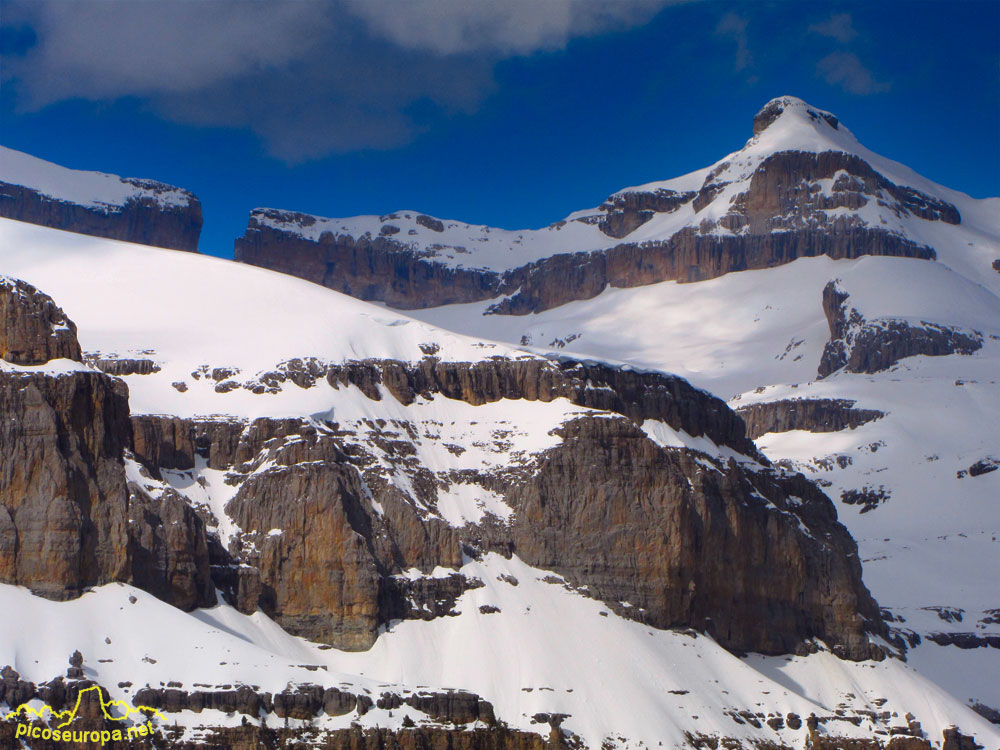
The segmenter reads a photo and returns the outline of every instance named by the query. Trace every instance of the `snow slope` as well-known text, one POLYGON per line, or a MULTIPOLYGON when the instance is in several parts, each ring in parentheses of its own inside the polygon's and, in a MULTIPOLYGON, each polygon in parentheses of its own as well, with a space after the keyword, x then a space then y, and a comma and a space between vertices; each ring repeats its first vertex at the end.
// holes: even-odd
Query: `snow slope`
MULTIPOLYGON (((670 282, 629 289, 608 289, 595 298, 524 317, 485 315, 488 303, 421 310, 412 314, 437 325, 496 339, 674 372, 730 401, 732 407, 783 399, 829 398, 854 400, 858 408, 882 410, 888 416, 854 430, 830 433, 788 432, 767 434, 756 442, 765 454, 821 482, 835 502, 848 490, 884 490, 890 498, 872 511, 861 513, 859 507, 839 503, 840 517, 859 542, 868 586, 880 604, 906 620, 895 625, 923 636, 912 662, 964 700, 1000 707, 1000 656, 995 648, 981 647, 970 652, 953 645, 937 646, 926 637, 939 632, 1000 636, 1000 626, 989 621, 1000 602, 1000 472, 958 478, 972 465, 1000 450, 1000 276, 965 247, 938 244, 939 261, 874 257, 835 261, 823 257, 803 259, 772 269, 743 272, 689 285, 670 282), (864 375, 839 372, 817 381, 817 366, 830 333, 821 305, 823 287, 835 278, 850 295, 849 302, 867 317, 929 322, 983 333, 985 345, 976 354, 904 359, 888 372, 864 375), (963 611, 963 621, 949 621, 929 607, 963 611), (850 464, 839 465, 837 456, 848 456, 850 464)), ((986 236, 977 247, 1000 258, 996 236, 986 236)))
MULTIPOLYGON (((836 725, 844 735, 862 737, 903 724, 902 714, 913 711, 933 740, 953 722, 987 742, 1000 743, 1000 733, 907 665, 893 658, 880 663, 848 663, 822 652, 806 657, 735 657, 701 635, 655 630, 616 616, 601 604, 517 560, 488 555, 478 562, 469 559, 461 571, 485 583, 459 599, 460 616, 392 624, 369 652, 350 653, 321 648, 288 635, 259 613, 247 618, 224 605, 186 615, 129 586, 109 585, 68 603, 49 603, 13 586, 0 586, 0 655, 27 679, 46 680, 65 669, 67 656, 77 648, 85 655, 86 675, 112 688, 115 697, 129 697, 119 682, 154 685, 178 680, 185 686, 248 683, 273 692, 295 683, 344 684, 377 694, 385 686, 471 689, 495 704, 499 717, 518 728, 548 732, 531 717, 539 711, 570 713, 564 725, 592 747, 678 747, 688 732, 782 741, 804 747, 806 731, 739 723, 731 714, 747 711, 768 715, 884 711, 886 718, 836 725)), ((0 222, 0 272, 26 279, 51 295, 78 325, 84 351, 153 359, 161 369, 151 375, 127 375, 134 412, 237 416, 333 415, 355 425, 377 416, 435 426, 446 439, 473 447, 490 445, 495 430, 503 429, 506 447, 465 451, 460 460, 431 441, 417 440, 421 462, 436 470, 507 464, 550 445, 550 429, 581 410, 560 399, 549 403, 505 402, 477 407, 453 401, 422 400, 405 407, 389 397, 375 403, 353 388, 286 386, 277 393, 256 394, 242 387, 223 393, 191 374, 202 366, 239 368, 247 378, 288 358, 310 356, 332 361, 376 356, 412 361, 422 357, 421 344, 439 346, 436 356, 450 360, 539 356, 520 349, 451 333, 287 276, 229 262, 71 234, 6 220, 0 222), (183 392, 171 385, 180 379, 190 387, 183 392)), ((165 481, 190 495, 191 501, 219 509, 232 489, 201 465, 191 472, 165 472, 165 481)), ((483 493, 455 491, 441 512, 455 524, 503 509, 483 493)), ((241 717, 204 713, 171 715, 194 736, 205 723, 238 723, 241 717)), ((360 720, 363 725, 398 726, 405 713, 372 711, 360 720)), ((712 448, 652 424, 647 426, 659 442, 712 448)), ((358 716, 321 719, 322 726, 346 726, 358 716)))
MULTIPOLYGON (((355 237, 386 235, 422 257, 446 266, 502 272, 558 254, 609 249, 623 242, 664 241, 685 228, 700 229, 706 221, 716 222, 730 211, 737 196, 747 191, 754 172, 769 157, 779 152, 798 151, 818 153, 832 151, 858 156, 896 185, 912 188, 957 206, 963 219, 959 226, 921 218, 907 211, 899 212, 882 200, 867 199, 860 209, 835 208, 825 212, 830 220, 846 213, 862 220, 865 225, 911 239, 918 244, 933 247, 955 269, 969 276, 988 276, 990 261, 1000 256, 1000 197, 980 200, 929 181, 903 165, 867 150, 842 122, 834 126, 827 120, 833 116, 794 97, 784 96, 766 105, 780 104, 784 110, 766 129, 749 139, 743 147, 707 167, 677 178, 623 189, 609 197, 609 201, 629 193, 677 192, 694 194, 709 181, 722 187, 706 205, 696 210, 691 199, 671 212, 660 212, 621 239, 606 236, 596 223, 609 212, 606 205, 574 212, 561 221, 537 230, 507 230, 443 219, 440 230, 432 224, 437 220, 410 209, 380 216, 326 218, 272 209, 254 209, 250 218, 258 224, 318 242, 325 233, 355 237)), ((709 233, 723 236, 744 233, 748 228, 730 229, 716 223, 709 233)), ((828 196, 834 179, 817 181, 828 196)), ((1000 277, 983 282, 1000 291, 1000 277)))
MULTIPOLYGON (((901 715, 912 711, 932 738, 957 719, 983 741, 1000 741, 1000 734, 908 666, 894 659, 879 663, 846 663, 825 652, 806 657, 735 657, 706 637, 651 629, 609 613, 601 604, 564 587, 551 573, 491 554, 462 568, 463 573, 481 578, 485 585, 462 596, 459 616, 427 622, 407 621, 390 628, 369 652, 338 652, 287 635, 260 613, 247 617, 222 604, 186 615, 137 589, 119 584, 102 587, 72 602, 58 603, 43 600, 18 587, 0 585, 0 606, 17 615, 0 621, 0 662, 13 665, 23 679, 44 680, 65 669, 67 656, 79 648, 84 657, 85 676, 110 687, 129 681, 136 687, 111 689, 112 697, 126 699, 140 686, 179 682, 185 687, 249 684, 273 693, 298 684, 336 686, 377 696, 384 690, 469 688, 494 703, 498 715, 512 726, 531 731, 548 731, 531 718, 539 712, 571 714, 564 725, 595 749, 608 739, 621 748, 683 747, 686 732, 750 739, 768 738, 803 747, 807 729, 755 727, 734 721, 731 714, 745 711, 770 715, 831 715, 835 709, 895 713, 890 719, 837 726, 842 735, 864 738, 906 724, 901 715), (501 611, 486 615, 477 608, 487 603, 501 611)), ((334 729, 351 725, 400 727, 404 715, 426 720, 410 708, 392 713, 376 709, 363 716, 322 717, 317 726, 334 729)), ((171 713, 170 721, 194 730, 207 724, 238 725, 241 716, 171 713)), ((279 727, 284 721, 270 715, 268 722, 279 727)))
POLYGON ((118 176, 99 172, 70 169, 0 145, 0 181, 29 188, 51 198, 92 208, 115 210, 131 200, 149 199, 162 206, 187 206, 194 198, 188 191, 150 180, 122 178, 118 176))

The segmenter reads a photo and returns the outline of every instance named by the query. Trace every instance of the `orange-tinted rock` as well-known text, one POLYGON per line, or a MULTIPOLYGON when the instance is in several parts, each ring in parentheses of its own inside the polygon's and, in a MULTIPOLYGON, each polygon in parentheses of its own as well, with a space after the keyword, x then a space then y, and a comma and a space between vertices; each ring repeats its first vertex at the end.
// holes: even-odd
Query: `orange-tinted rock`
POLYGON ((0 446, 0 581, 27 586, 38 593, 58 600, 78 595, 84 587, 128 578, 127 533, 127 507, 128 501, 122 455, 130 435, 127 390, 123 383, 101 373, 77 372, 53 377, 40 373, 0 372, 0 446))
POLYGON ((53 359, 63 358, 80 361, 81 355, 76 326, 55 303, 50 297, 22 280, 0 276, 0 358, 12 363, 22 365, 34 365, 43 364, 53 359))
POLYGON ((546 453, 536 473, 507 497, 516 510, 512 533, 515 552, 528 563, 558 572, 623 615, 660 627, 688 626, 711 634, 721 645, 738 652, 787 653, 806 648, 810 638, 821 638, 845 658, 866 659, 878 652, 869 645, 868 633, 882 631, 878 608, 862 582, 856 544, 837 520, 833 503, 805 478, 766 471, 751 472, 731 462, 725 471, 704 467, 688 451, 660 448, 626 420, 580 418, 562 427, 564 443, 546 453))

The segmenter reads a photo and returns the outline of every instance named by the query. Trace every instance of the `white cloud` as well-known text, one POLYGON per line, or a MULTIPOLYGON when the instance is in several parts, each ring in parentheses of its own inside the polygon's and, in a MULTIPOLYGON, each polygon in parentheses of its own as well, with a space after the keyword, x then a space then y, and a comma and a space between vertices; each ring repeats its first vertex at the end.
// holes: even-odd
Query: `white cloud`
POLYGON ((813 24, 808 27, 809 32, 833 38, 842 43, 848 43, 857 36, 857 32, 854 28, 851 14, 847 13, 833 14, 824 22, 813 24))
POLYGON ((733 12, 727 12, 720 20, 715 30, 715 35, 734 40, 736 44, 736 52, 734 60, 734 70, 741 71, 748 67, 751 61, 751 57, 749 51, 747 29, 748 23, 747 19, 733 12))
POLYGON ((405 48, 423 50, 445 55, 485 51, 507 56, 564 48, 571 38, 645 23, 669 0, 506 0, 502 2, 466 0, 346 0, 350 12, 363 19, 371 31, 405 48))
POLYGON ((133 96, 167 119, 193 124, 248 128, 261 137, 271 153, 287 161, 300 161, 342 151, 403 145, 425 126, 413 109, 425 112, 473 112, 494 87, 493 68, 501 58, 563 48, 573 38, 643 24, 670 0, 449 0, 156 0, 4 0, 4 23, 29 25, 37 35, 37 44, 23 54, 5 57, 0 80, 15 84, 21 111, 33 111, 69 98, 106 101, 133 96))
POLYGON ((817 74, 823 78, 828 84, 838 86, 851 94, 868 95, 888 91, 891 87, 890 83, 877 81, 870 70, 861 62, 857 55, 851 52, 835 52, 821 59, 817 65, 817 74))
POLYGON ((64 0, 60 2, 28 3, 22 6, 24 16, 34 27, 40 42, 23 57, 5 60, 5 77, 18 79, 29 96, 28 105, 35 109, 55 101, 72 98, 111 99, 123 96, 179 92, 204 88, 242 74, 287 66, 319 42, 329 25, 324 6, 306 2, 236 3, 218 0, 147 2, 128 0, 64 0))

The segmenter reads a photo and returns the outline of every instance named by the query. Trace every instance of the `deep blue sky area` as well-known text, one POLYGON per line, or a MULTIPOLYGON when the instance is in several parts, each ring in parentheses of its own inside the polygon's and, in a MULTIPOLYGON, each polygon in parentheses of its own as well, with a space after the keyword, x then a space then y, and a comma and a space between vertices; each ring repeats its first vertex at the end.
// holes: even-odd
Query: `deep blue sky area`
POLYGON ((104 19, 115 3, 24 3, 2 0, 0 143, 70 167, 157 179, 192 190, 204 203, 203 252, 228 257, 252 207, 271 206, 335 217, 413 209, 443 217, 510 228, 539 227, 599 201, 622 187, 676 176, 705 166, 744 145, 756 110, 775 95, 792 94, 836 114, 866 146, 941 183, 979 197, 1000 196, 1000 2, 968 0, 870 3, 698 2, 665 5, 657 12, 613 4, 619 19, 571 8, 568 21, 536 16, 531 4, 451 13, 452 4, 421 0, 405 11, 423 15, 386 21, 388 0, 372 0, 382 13, 344 12, 335 1, 255 5, 232 3, 142 3, 104 19), (532 35, 531 23, 551 33, 532 35))

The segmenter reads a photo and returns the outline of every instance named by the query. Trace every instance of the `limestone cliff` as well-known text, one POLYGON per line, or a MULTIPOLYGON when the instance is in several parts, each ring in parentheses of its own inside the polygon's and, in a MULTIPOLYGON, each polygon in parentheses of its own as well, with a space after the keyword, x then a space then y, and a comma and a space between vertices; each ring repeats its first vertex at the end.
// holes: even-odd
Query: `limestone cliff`
POLYGON ((252 211, 245 234, 235 242, 236 260, 295 275, 357 297, 407 309, 494 300, 490 313, 523 315, 594 297, 608 287, 631 287, 671 280, 690 282, 714 278, 731 272, 772 267, 804 257, 856 258, 867 254, 934 260, 936 250, 908 235, 907 222, 920 221, 957 225, 963 219, 953 203, 904 182, 862 148, 837 118, 789 96, 770 101, 754 118, 753 138, 738 152, 708 169, 673 180, 619 191, 592 210, 580 211, 543 229, 518 232, 438 220, 408 212, 330 220, 296 212, 260 209, 252 211))
POLYGON ((75 325, 53 301, 50 297, 22 280, 0 276, 0 358, 17 365, 35 365, 62 358, 81 361, 81 351, 77 338, 75 325))
POLYGON ((818 368, 818 377, 824 377, 842 368, 847 372, 872 373, 888 370, 904 358, 920 355, 941 356, 958 353, 969 355, 983 346, 983 335, 980 331, 969 330, 923 321, 916 323, 905 320, 889 318, 868 319, 849 302, 849 294, 840 288, 837 281, 830 281, 824 289, 822 303, 830 331, 830 338, 825 346, 818 368))
POLYGON ((141 244, 196 252, 202 225, 201 202, 190 192, 156 181, 68 169, 14 150, 0 147, 0 216, 63 230, 141 244))

